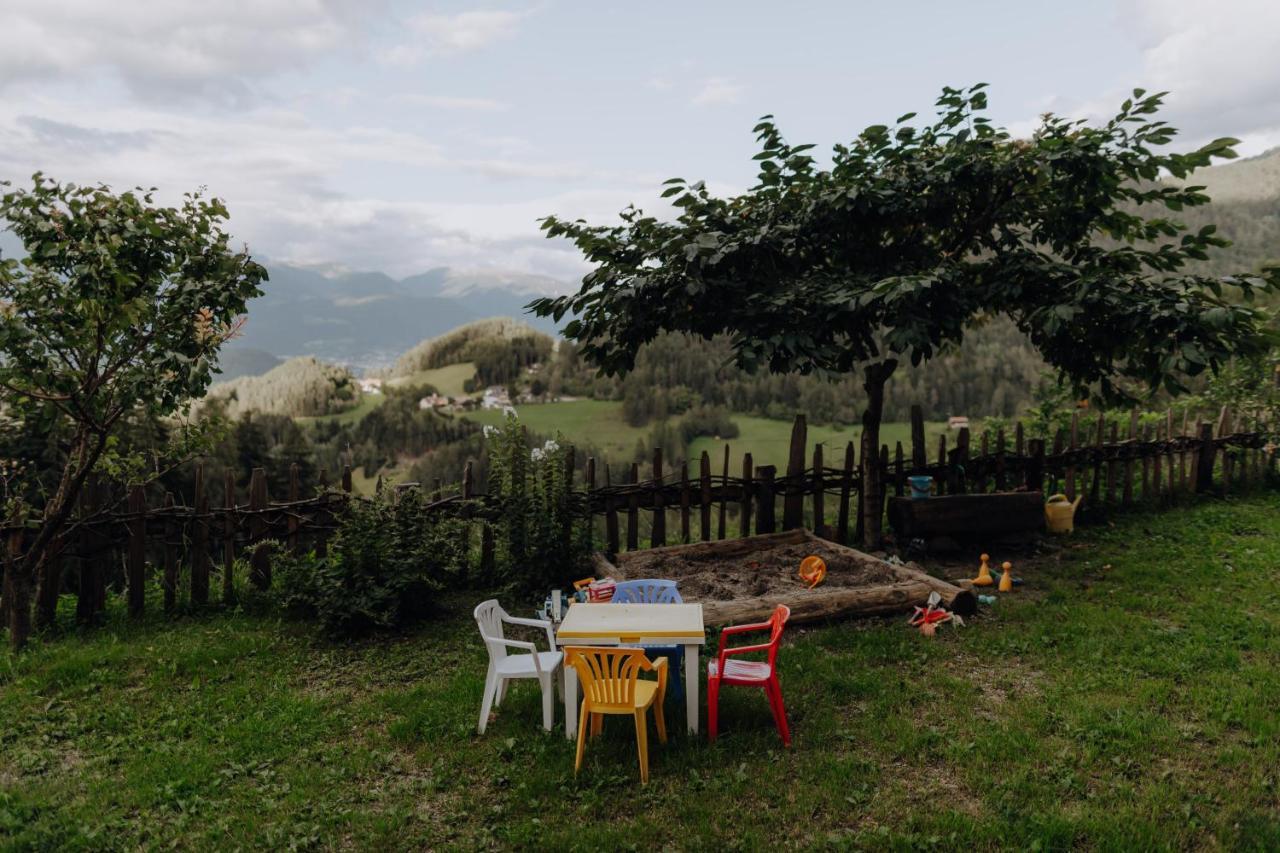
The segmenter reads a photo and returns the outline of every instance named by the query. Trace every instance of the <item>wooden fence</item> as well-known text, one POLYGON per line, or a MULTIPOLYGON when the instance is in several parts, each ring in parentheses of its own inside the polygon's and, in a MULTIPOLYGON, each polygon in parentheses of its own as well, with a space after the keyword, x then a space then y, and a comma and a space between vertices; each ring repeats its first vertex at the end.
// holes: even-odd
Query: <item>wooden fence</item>
MULTIPOLYGON (((1173 415, 1141 428, 1137 411, 1131 413, 1123 438, 1118 424, 1080 413, 1051 442, 1025 438, 1020 423, 1008 437, 1004 432, 983 433, 976 447, 967 428, 939 436, 935 447, 926 447, 924 419, 918 406, 913 411, 910 446, 858 447, 849 441, 838 459, 821 442, 809 449, 805 416, 795 418, 785 473, 770 465, 756 465, 749 452, 734 466, 728 445, 715 466, 706 451, 696 460, 665 467, 663 449, 655 449, 649 472, 633 462, 623 483, 612 483, 609 466, 603 466, 604 483, 597 483, 596 459, 584 459, 580 511, 590 515, 597 539, 608 553, 673 543, 727 538, 806 526, 843 544, 863 541, 861 458, 875 451, 882 481, 881 510, 888 494, 903 495, 909 475, 930 474, 942 494, 1016 490, 1060 491, 1093 507, 1169 503, 1192 493, 1240 491, 1260 484, 1274 462, 1266 432, 1235 429, 1226 409, 1214 423, 1175 425, 1173 415)), ((59 594, 67 590, 65 566, 76 566, 77 617, 86 622, 104 607, 108 581, 124 588, 130 615, 143 615, 148 573, 158 572, 166 612, 177 609, 181 591, 193 606, 209 603, 215 573, 221 583, 220 600, 235 600, 233 567, 247 553, 251 583, 264 590, 272 585, 270 554, 258 544, 270 539, 293 551, 311 547, 323 554, 329 534, 353 493, 350 468, 345 469, 338 487, 313 482, 308 497, 293 465, 286 500, 269 500, 265 470, 253 470, 246 503, 237 503, 233 472, 224 471, 224 505, 211 507, 205 488, 205 470, 197 466, 191 502, 166 493, 161 506, 149 506, 142 487, 127 489, 127 500, 108 507, 101 487, 86 488, 75 522, 55 544, 59 555, 36 595, 37 624, 52 622, 59 594)), ((481 525, 481 563, 493 561, 493 521, 503 512, 499 500, 473 492, 470 462, 458 484, 447 491, 437 481, 425 505, 428 512, 452 513, 481 525)), ((3 528, 9 562, 22 554, 25 528, 13 524, 3 528)))

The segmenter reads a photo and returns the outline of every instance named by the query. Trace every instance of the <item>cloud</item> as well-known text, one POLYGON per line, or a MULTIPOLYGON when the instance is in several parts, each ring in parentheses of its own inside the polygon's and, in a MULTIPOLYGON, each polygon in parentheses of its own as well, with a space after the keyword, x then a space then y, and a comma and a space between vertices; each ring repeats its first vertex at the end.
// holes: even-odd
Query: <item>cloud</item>
POLYGON ((712 77, 705 80, 691 98, 691 103, 698 105, 707 105, 730 104, 738 103, 741 99, 744 89, 730 77, 712 77))
POLYGON ((394 104, 426 107, 451 110, 489 112, 502 111, 509 109, 509 104, 493 99, 486 98, 411 93, 405 92, 388 96, 388 100, 394 104))
POLYGON ((135 0, 107 3, 96 0, 13 0, 5 4, 4 24, 0 29, 0 88, 33 81, 91 81, 105 74, 143 97, 175 100, 198 94, 224 103, 244 103, 256 95, 259 78, 299 69, 348 50, 363 42, 365 23, 381 12, 382 0, 238 0, 135 0))
POLYGON ((453 14, 423 13, 408 18, 405 25, 413 35, 413 39, 394 46, 382 53, 384 63, 397 67, 409 67, 429 56, 443 56, 471 52, 513 37, 521 21, 530 13, 492 10, 476 10, 453 14))

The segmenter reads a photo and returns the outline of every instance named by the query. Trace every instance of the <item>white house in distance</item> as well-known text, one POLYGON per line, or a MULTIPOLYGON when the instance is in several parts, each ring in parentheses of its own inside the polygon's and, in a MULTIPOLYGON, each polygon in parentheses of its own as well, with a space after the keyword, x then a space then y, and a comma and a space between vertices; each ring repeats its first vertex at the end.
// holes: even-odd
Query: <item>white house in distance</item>
POLYGON ((419 401, 419 410, 438 409, 448 407, 452 402, 451 398, 435 393, 422 397, 419 401))
POLYGON ((499 386, 492 386, 484 390, 481 402, 482 409, 500 409, 510 407, 511 401, 506 388, 499 386))
POLYGON ((360 378, 358 381, 360 389, 364 393, 381 393, 383 380, 379 378, 360 378))
POLYGON ((948 418, 948 428, 954 430, 969 428, 969 420, 967 416, 952 416, 948 418))

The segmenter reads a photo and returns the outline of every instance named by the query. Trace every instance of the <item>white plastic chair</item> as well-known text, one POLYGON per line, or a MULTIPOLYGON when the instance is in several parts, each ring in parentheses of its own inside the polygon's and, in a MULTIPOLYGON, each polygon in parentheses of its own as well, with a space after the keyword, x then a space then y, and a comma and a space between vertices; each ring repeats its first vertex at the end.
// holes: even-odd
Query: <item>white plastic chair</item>
POLYGON ((564 691, 563 653, 556 650, 551 621, 513 617, 506 613, 495 598, 477 605, 474 615, 489 653, 489 663, 482 706, 478 726, 479 733, 484 734, 491 709, 500 705, 505 696, 508 680, 524 678, 536 678, 541 686, 544 729, 551 731, 554 723, 554 695, 564 691), (535 643, 505 639, 503 623, 542 628, 546 630, 551 651, 539 652, 535 643), (508 648, 524 649, 528 654, 508 654, 508 648))

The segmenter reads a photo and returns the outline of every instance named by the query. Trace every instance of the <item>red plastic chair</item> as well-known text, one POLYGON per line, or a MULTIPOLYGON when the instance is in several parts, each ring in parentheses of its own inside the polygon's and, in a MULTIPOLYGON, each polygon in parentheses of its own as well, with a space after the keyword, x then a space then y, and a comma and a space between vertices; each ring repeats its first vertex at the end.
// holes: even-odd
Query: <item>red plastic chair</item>
POLYGON ((721 630, 716 660, 708 663, 708 738, 713 742, 718 732, 718 697, 721 684, 728 684, 763 688, 784 746, 790 746, 791 742, 776 665, 777 655, 783 628, 790 615, 790 609, 784 605, 778 605, 767 622, 762 623, 727 627, 721 630), (726 638, 732 635, 769 630, 769 639, 767 643, 730 648, 726 648, 726 638), (729 658, 752 652, 767 652, 767 661, 730 660, 729 658))

